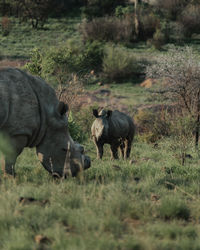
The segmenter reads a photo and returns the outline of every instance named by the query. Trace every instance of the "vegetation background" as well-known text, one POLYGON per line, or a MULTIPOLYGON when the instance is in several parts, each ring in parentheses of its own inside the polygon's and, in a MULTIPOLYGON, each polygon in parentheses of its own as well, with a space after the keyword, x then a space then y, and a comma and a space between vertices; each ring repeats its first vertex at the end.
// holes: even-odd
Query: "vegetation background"
POLYGON ((198 145, 199 140, 200 104, 200 68, 199 64, 200 48, 200 0, 138 0, 133 1, 111 0, 58 0, 25 1, 17 0, 0 0, 0 66, 16 66, 42 77, 54 87, 60 99, 67 102, 70 106, 69 126, 72 137, 83 144, 92 160, 92 167, 75 178, 64 180, 54 180, 42 167, 36 157, 35 150, 25 149, 18 159, 16 166, 17 178, 4 177, 1 169, 0 188, 0 249, 10 250, 23 249, 116 249, 120 250, 159 249, 200 249, 200 159, 198 145), (134 140, 130 160, 120 160, 111 161, 109 148, 106 144, 103 160, 96 160, 96 149, 90 137, 90 127, 93 120, 92 108, 102 106, 121 110, 133 116, 137 127, 137 134, 134 140))

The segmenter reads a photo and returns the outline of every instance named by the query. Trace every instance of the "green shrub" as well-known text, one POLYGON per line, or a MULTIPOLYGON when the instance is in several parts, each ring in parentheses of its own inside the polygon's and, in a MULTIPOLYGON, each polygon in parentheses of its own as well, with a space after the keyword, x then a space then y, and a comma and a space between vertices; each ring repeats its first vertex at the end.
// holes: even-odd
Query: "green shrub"
POLYGON ((106 17, 96 18, 89 22, 84 21, 80 26, 80 31, 84 40, 97 40, 104 41, 125 42, 129 42, 133 39, 134 33, 134 19, 132 15, 131 16, 127 16, 120 19, 115 17, 106 17))
POLYGON ((154 112, 146 110, 139 110, 137 114, 134 116, 134 120, 137 126, 137 130, 139 134, 139 138, 143 141, 148 142, 155 142, 160 139, 164 136, 168 136, 170 132, 170 122, 169 122, 167 113, 163 112, 162 113, 158 112, 154 112))
POLYGON ((134 76, 134 74, 141 70, 141 66, 140 65, 133 54, 132 54, 127 50, 121 47, 113 46, 107 46, 105 51, 105 55, 103 61, 103 73, 106 78, 111 80, 115 80, 117 81, 122 79, 126 79, 134 76))
POLYGON ((26 63, 25 65, 25 69, 26 69, 31 73, 35 75, 41 76, 42 72, 42 56, 41 52, 38 48, 34 48, 31 53, 30 55, 31 59, 30 57, 30 62, 26 63))
POLYGON ((181 219, 188 220, 190 216, 190 211, 185 202, 179 199, 177 199, 177 197, 167 197, 163 199, 159 208, 160 216, 162 218, 167 220, 176 219, 181 219))
POLYGON ((98 107, 96 106, 98 105, 92 105, 92 106, 85 108, 81 108, 80 110, 75 112, 74 115, 76 120, 78 124, 81 128, 84 134, 88 135, 89 136, 90 136, 91 126, 94 120, 94 118, 92 110, 98 107))
POLYGON ((115 16, 117 17, 121 17, 125 15, 130 14, 134 12, 134 8, 131 4, 131 6, 122 7, 124 6, 120 5, 116 7, 115 10, 115 16))
POLYGON ((47 50, 41 52, 37 49, 33 49, 31 56, 31 61, 26 64, 25 68, 29 70, 31 73, 39 75, 50 81, 51 81, 52 76, 58 83, 62 84, 67 82, 71 76, 71 73, 75 73, 82 74, 86 73, 89 71, 93 70, 97 71, 102 69, 101 68, 103 57, 103 47, 101 43, 95 41, 93 42, 87 42, 85 45, 81 44, 80 47, 71 47, 67 45, 62 47, 52 47, 47 50))
POLYGON ((72 112, 70 112, 68 118, 68 125, 70 134, 74 141, 81 143, 86 139, 86 135, 78 124, 75 120, 73 116, 72 112))

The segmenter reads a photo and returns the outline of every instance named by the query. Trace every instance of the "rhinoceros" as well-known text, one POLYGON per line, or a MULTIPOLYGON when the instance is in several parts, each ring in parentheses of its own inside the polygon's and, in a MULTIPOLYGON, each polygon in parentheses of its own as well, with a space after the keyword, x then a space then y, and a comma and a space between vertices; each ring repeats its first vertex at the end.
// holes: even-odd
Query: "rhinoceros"
POLYGON ((118 159, 118 148, 120 148, 121 154, 124 159, 128 158, 130 156, 131 148, 132 143, 135 132, 135 126, 131 117, 124 113, 117 110, 112 111, 103 109, 98 112, 98 109, 93 109, 93 114, 96 118, 92 125, 91 130, 93 140, 96 146, 97 152, 97 158, 102 158, 103 154, 103 148, 104 144, 110 144, 111 152, 111 159, 118 159))
POLYGON ((65 177, 69 175, 75 176, 82 169, 86 169, 90 167, 90 158, 84 154, 84 148, 72 139, 68 130, 68 122, 66 113, 68 110, 68 106, 57 99, 55 91, 45 81, 38 77, 29 74, 17 68, 4 68, 0 70, 0 129, 1 137, 7 138, 7 140, 12 150, 9 150, 0 143, 1 149, 4 155, 4 167, 7 174, 15 175, 14 166, 18 155, 22 152, 25 147, 36 147, 36 152, 40 161, 46 170, 54 176, 65 177))

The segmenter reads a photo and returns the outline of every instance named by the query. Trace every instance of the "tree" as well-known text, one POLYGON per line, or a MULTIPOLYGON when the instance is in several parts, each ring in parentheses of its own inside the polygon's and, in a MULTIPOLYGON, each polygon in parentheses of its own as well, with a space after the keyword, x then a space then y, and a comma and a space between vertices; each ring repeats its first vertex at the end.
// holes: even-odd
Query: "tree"
POLYGON ((179 109, 183 110, 190 114, 193 119, 194 117, 196 122, 195 137, 195 145, 198 146, 199 137, 200 121, 200 69, 199 58, 191 48, 187 47, 182 48, 178 48, 172 47, 168 54, 164 54, 157 58, 157 63, 154 64, 147 67, 147 76, 152 78, 163 79, 166 81, 163 87, 159 92, 159 93, 164 95, 171 99, 177 101, 176 105, 179 106, 179 109))
POLYGON ((7 0, 15 14, 23 21, 30 21, 31 23, 33 28, 43 27, 44 24, 48 18, 51 13, 56 10, 57 5, 56 1, 52 0, 7 0))

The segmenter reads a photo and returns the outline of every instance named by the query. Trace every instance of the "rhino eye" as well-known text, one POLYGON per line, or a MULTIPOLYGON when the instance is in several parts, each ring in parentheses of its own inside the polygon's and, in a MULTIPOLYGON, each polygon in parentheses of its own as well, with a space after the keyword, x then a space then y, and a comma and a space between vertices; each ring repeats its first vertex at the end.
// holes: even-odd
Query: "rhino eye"
POLYGON ((68 150, 66 148, 62 148, 62 151, 67 152, 68 150))

